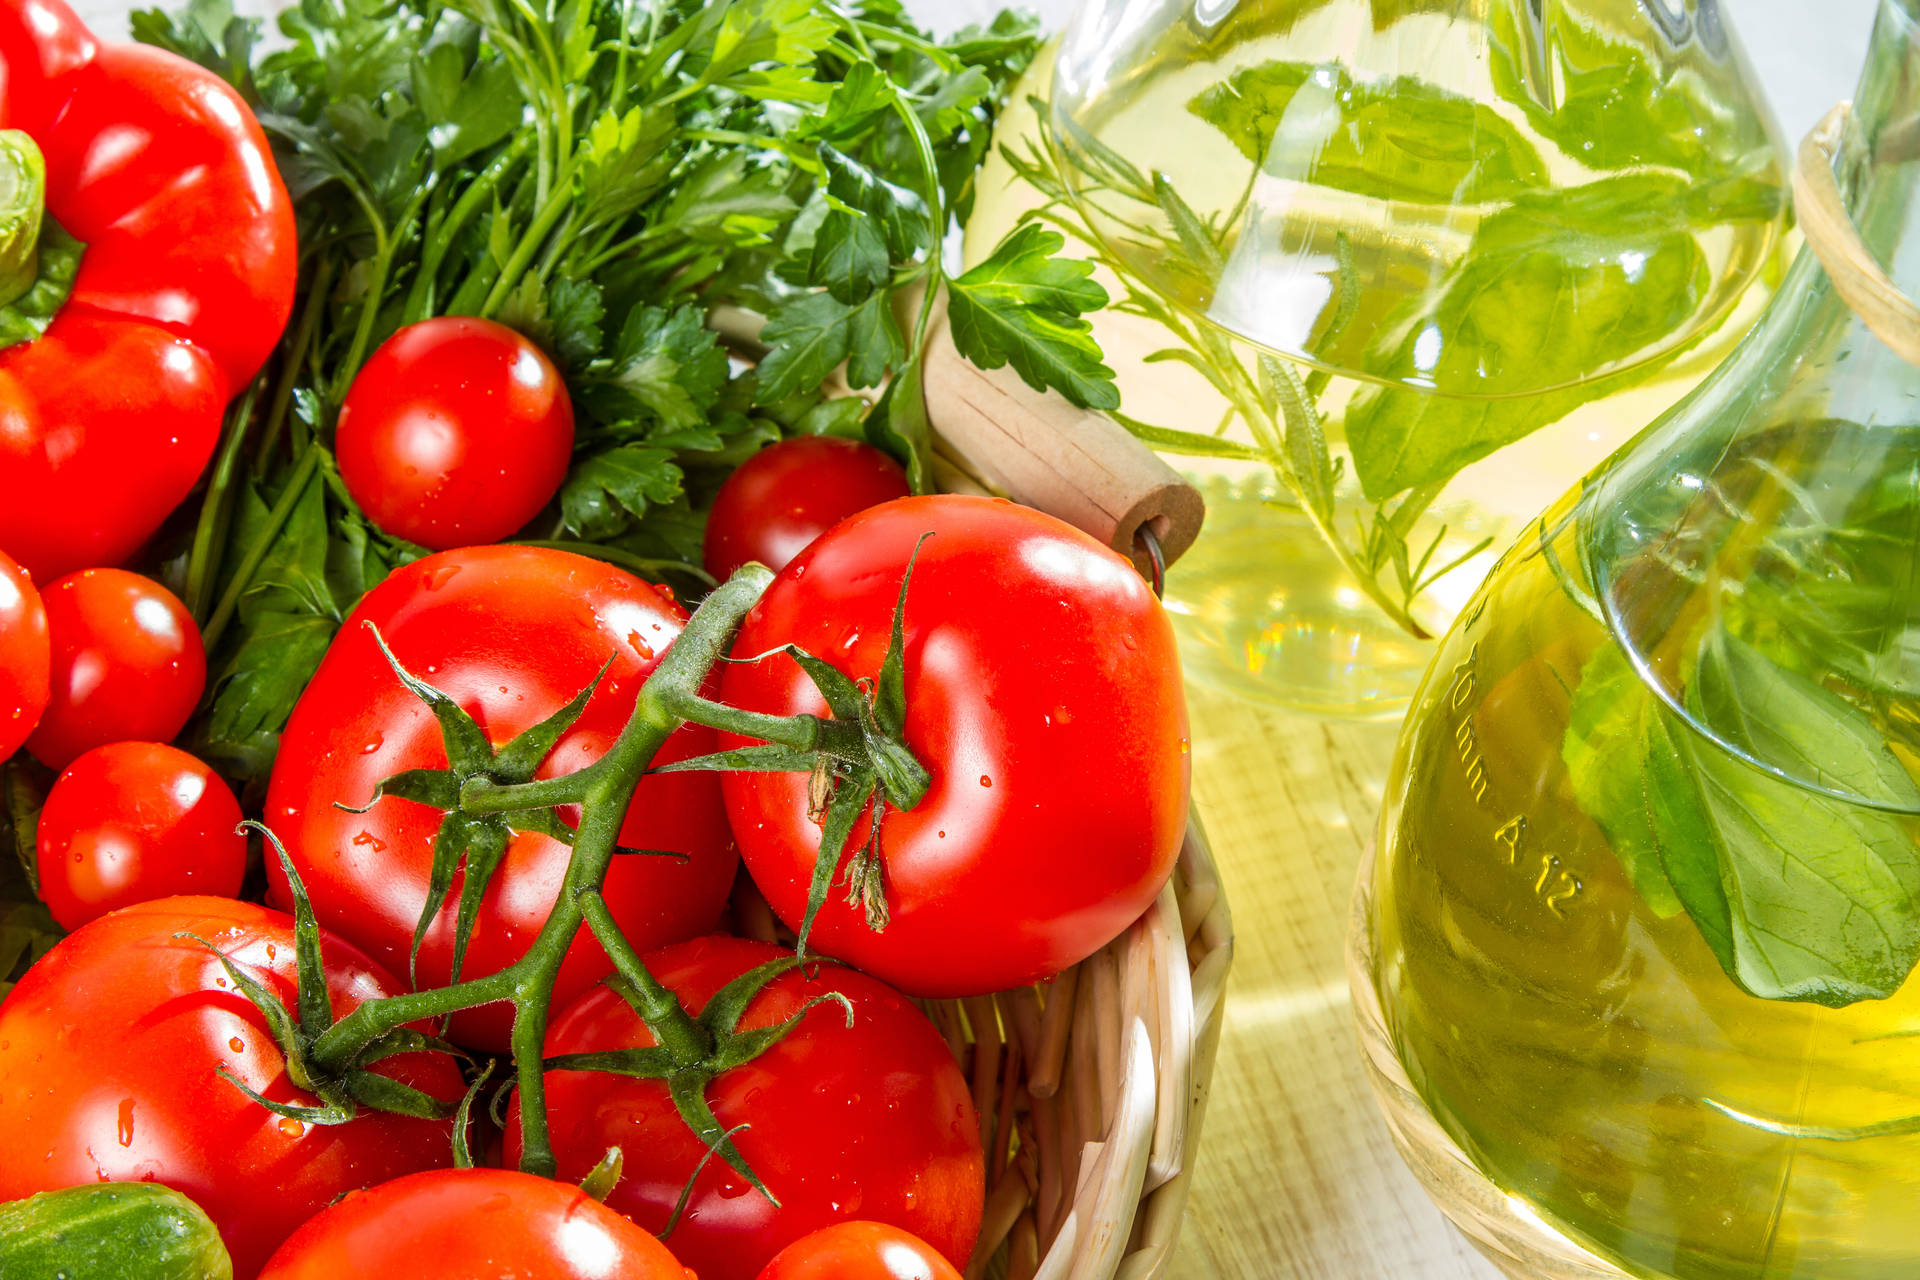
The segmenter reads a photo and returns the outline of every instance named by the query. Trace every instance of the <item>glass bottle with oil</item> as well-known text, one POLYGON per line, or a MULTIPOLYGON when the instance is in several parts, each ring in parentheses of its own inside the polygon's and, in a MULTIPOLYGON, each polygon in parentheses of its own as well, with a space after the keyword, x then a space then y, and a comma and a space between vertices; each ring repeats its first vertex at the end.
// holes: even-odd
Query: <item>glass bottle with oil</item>
POLYGON ((981 178, 967 244, 980 257, 1021 215, 1046 218, 1099 258, 1119 305, 1094 319, 1121 383, 1125 421, 1204 488, 1208 530, 1168 580, 1190 676, 1260 701, 1333 716, 1392 716, 1402 711, 1442 632, 1512 535, 1558 493, 1704 377, 1757 315, 1785 216, 1778 148, 1737 44, 1710 0, 1416 0, 1088 0, 1000 126, 1001 156, 981 178))
MULTIPOLYGON (((1753 333, 1699 390, 1519 538, 1448 635, 1410 713, 1390 784, 1373 878, 1373 977, 1401 1063, 1436 1119, 1500 1189, 1557 1229, 1636 1275, 1784 1280, 1909 1280, 1920 1265, 1920 906, 1920 372, 1885 348, 1839 299, 1813 255, 1803 253, 1753 333)), ((1920 284, 1920 0, 1885 0, 1858 100, 1857 163, 1840 166, 1865 241, 1910 295, 1920 284)))

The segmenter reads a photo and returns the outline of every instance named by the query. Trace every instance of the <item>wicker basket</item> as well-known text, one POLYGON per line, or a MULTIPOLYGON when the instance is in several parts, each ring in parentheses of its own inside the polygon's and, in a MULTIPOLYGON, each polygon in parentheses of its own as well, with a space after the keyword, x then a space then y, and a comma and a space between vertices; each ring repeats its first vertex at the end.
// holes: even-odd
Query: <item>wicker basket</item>
POLYGON ((1375 959, 1373 879, 1374 853, 1371 845, 1362 859, 1352 900, 1347 953, 1348 977, 1359 1041, 1370 1082, 1399 1153, 1435 1203, 1474 1246, 1513 1280, 1629 1280, 1628 1273, 1567 1238, 1494 1183, 1446 1132, 1413 1086, 1393 1042, 1372 973, 1375 959))

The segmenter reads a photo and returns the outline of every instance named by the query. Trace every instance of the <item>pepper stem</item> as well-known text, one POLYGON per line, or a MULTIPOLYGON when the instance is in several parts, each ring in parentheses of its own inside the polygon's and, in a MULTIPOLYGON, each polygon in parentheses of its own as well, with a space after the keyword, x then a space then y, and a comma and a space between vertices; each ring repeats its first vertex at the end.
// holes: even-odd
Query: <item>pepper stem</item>
POLYGON ((39 147, 30 136, 20 130, 0 130, 0 306, 8 305, 29 292, 39 276, 39 247, 45 207, 45 161, 39 147))

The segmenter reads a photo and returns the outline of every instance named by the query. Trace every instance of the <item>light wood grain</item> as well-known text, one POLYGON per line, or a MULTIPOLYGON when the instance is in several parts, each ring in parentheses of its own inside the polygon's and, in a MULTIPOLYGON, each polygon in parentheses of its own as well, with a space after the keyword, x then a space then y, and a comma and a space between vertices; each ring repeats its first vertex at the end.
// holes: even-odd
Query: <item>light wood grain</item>
POLYGON ((1356 1048, 1343 959, 1348 903, 1356 866, 1374 827, 1396 729, 1390 725, 1331 724, 1255 710, 1235 700, 1193 689, 1195 797, 1234 905, 1237 949, 1212 1096, 1184 1232, 1168 1277, 1179 1280, 1498 1280, 1498 1273, 1443 1219, 1402 1164, 1374 1104, 1356 1048))

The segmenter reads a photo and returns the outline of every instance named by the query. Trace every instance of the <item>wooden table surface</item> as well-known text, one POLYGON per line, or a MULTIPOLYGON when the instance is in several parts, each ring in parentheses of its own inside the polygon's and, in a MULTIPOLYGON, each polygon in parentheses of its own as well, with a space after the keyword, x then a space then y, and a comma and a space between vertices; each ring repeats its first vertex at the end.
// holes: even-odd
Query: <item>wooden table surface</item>
POLYGON ((1445 1221, 1402 1165, 1372 1100, 1356 1049, 1344 965, 1344 934, 1355 867, 1377 818, 1396 725, 1329 723, 1264 711, 1194 688, 1194 794, 1233 910, 1236 948, 1223 1033, 1188 1214, 1170 1280, 1498 1280, 1498 1273, 1445 1221))

